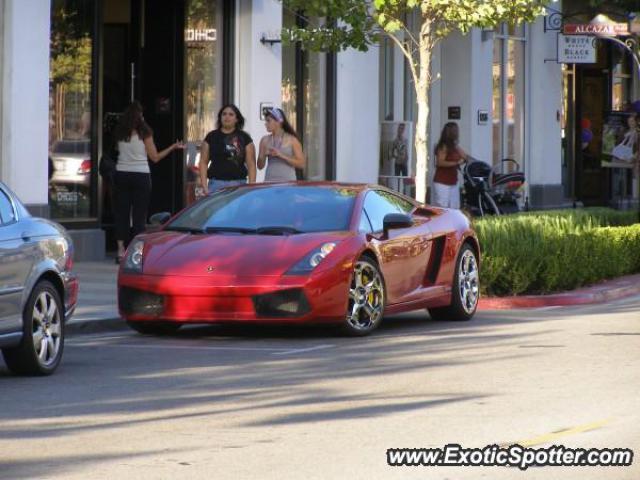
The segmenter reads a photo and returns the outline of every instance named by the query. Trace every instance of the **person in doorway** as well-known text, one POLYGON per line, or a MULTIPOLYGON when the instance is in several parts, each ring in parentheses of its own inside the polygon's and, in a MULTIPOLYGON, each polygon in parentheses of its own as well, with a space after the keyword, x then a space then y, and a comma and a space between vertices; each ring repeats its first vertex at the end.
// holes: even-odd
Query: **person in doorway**
POLYGON ((115 131, 115 139, 118 151, 118 158, 114 180, 114 208, 117 249, 116 263, 120 262, 125 253, 125 249, 131 238, 144 231, 147 218, 147 213, 151 196, 151 178, 148 160, 157 163, 166 157, 176 149, 184 149, 184 145, 180 140, 158 152, 153 139, 153 132, 144 119, 142 105, 135 100, 124 111, 115 131))
POLYGON ((458 167, 466 161, 468 155, 458 146, 459 132, 458 125, 454 122, 449 122, 445 124, 435 149, 436 165, 436 170, 433 181, 434 196, 433 201, 436 206, 460 209, 460 193, 458 185, 458 167))
POLYGON ((404 135, 405 127, 405 123, 399 123, 397 129, 397 135, 392 145, 392 151, 391 156, 394 161, 395 176, 407 176, 407 161, 408 157, 407 148, 407 141, 404 135))
POLYGON ((264 136, 260 142, 258 160, 258 168, 263 169, 268 158, 267 168, 265 174, 265 182, 296 181, 296 169, 303 169, 305 165, 305 159, 301 144, 295 131, 289 123, 282 109, 274 107, 268 110, 265 116, 265 126, 269 134, 264 136))
POLYGON ((255 149, 251 136, 243 130, 245 120, 239 109, 234 104, 229 104, 222 107, 218 114, 216 129, 209 132, 202 143, 199 165, 200 186, 211 194, 224 187, 239 185, 247 183, 254 183, 256 178, 255 149))

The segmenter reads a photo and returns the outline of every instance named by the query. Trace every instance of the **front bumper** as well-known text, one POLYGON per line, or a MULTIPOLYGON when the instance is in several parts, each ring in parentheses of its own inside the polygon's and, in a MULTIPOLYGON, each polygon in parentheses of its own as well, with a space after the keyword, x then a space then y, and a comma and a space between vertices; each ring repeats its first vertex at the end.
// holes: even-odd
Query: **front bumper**
POLYGON ((205 277, 169 276, 119 273, 118 281, 118 303, 120 315, 128 321, 165 320, 183 323, 255 322, 287 323, 336 322, 341 321, 346 313, 350 278, 348 274, 329 271, 321 275, 301 276, 257 276, 251 277, 214 275, 205 277))

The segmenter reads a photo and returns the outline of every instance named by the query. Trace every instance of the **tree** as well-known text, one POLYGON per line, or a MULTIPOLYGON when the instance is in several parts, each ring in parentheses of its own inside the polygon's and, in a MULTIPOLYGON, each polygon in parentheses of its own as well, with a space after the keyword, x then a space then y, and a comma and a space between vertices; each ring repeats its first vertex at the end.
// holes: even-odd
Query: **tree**
POLYGON ((283 0, 284 7, 298 13, 304 19, 300 26, 283 29, 282 36, 284 42, 299 42, 305 48, 315 51, 338 51, 350 48, 365 51, 385 34, 399 47, 405 57, 412 77, 418 106, 415 141, 417 157, 416 176, 416 198, 421 201, 425 199, 429 157, 428 140, 430 86, 432 82, 431 69, 433 48, 452 31, 466 33, 473 27, 492 28, 504 22, 513 24, 532 21, 544 12, 544 0, 283 0), (417 30, 412 31, 406 18, 414 12, 419 12, 420 24, 417 30))

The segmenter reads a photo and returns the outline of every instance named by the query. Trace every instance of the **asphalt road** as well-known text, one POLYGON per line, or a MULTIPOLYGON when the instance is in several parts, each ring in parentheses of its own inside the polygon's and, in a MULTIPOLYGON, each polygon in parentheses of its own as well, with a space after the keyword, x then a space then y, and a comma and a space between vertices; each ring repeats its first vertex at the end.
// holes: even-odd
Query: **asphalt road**
POLYGON ((481 312, 468 324, 452 324, 428 321, 419 313, 393 317, 373 336, 361 339, 342 338, 326 330, 210 327, 188 329, 170 338, 147 337, 126 330, 68 337, 62 366, 52 378, 20 378, 9 375, 0 361, 0 478, 75 479, 173 479, 177 478, 344 479, 398 478, 435 479, 639 479, 640 467, 640 296, 605 305, 506 312, 481 312), (388 467, 385 450, 394 447, 429 448, 457 442, 466 448, 517 443, 527 446, 608 447, 632 448, 637 456, 632 467, 533 467, 524 472, 512 467, 388 467))

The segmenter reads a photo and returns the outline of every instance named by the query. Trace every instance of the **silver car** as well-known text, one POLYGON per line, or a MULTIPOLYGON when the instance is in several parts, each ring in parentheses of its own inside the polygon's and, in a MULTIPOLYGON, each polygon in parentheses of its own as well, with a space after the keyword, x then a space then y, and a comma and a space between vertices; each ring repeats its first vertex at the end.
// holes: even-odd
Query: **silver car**
POLYGON ((59 364, 63 353, 65 324, 75 309, 78 296, 78 279, 72 271, 73 255, 72 240, 62 226, 48 220, 32 217, 7 186, 0 182, 0 348, 8 368, 14 373, 32 375, 47 375, 53 373, 59 364))
POLYGON ((67 139, 56 141, 53 145, 50 154, 53 165, 53 170, 51 180, 51 184, 64 185, 81 189, 88 189, 90 180, 91 166, 90 140, 86 139, 80 139, 76 140, 67 139))

